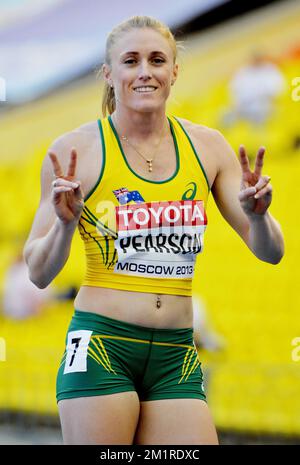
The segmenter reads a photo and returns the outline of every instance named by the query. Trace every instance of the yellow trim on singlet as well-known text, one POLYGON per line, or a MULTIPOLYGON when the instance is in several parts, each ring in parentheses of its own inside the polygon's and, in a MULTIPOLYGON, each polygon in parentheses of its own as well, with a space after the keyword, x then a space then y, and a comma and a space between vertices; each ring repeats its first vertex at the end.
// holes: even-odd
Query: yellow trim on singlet
MULTIPOLYGON (((131 195, 135 193, 146 203, 170 202, 195 200, 203 202, 205 212, 210 189, 207 178, 201 162, 201 154, 197 154, 189 136, 182 124, 174 116, 167 116, 174 145, 174 153, 176 164, 173 174, 165 180, 155 181, 144 178, 133 170, 126 158, 115 128, 110 117, 98 121, 103 155, 101 169, 95 186, 85 198, 84 208, 78 226, 81 237, 84 243, 86 256, 86 273, 82 285, 109 288, 121 290, 150 293, 188 296, 192 296, 192 277, 177 278, 177 267, 172 275, 170 269, 178 265, 171 255, 165 256, 167 265, 160 271, 159 261, 154 262, 156 275, 149 275, 150 269, 152 274, 152 262, 148 261, 147 274, 143 274, 143 268, 139 268, 135 275, 132 271, 133 265, 118 265, 118 252, 115 242, 118 238, 116 219, 116 207, 122 207, 116 193, 124 189, 131 195)), ((137 206, 137 200, 130 200, 127 205, 137 206)), ((150 243, 145 250, 154 249, 150 243)), ((143 259, 147 264, 148 251, 143 259)))

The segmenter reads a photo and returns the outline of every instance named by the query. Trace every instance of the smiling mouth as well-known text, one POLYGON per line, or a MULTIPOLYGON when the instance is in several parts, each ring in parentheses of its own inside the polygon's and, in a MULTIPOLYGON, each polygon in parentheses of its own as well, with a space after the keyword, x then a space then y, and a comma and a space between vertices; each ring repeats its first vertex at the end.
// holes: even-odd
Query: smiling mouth
POLYGON ((154 92, 157 88, 158 87, 150 86, 142 86, 134 88, 134 91, 140 93, 149 93, 154 92))

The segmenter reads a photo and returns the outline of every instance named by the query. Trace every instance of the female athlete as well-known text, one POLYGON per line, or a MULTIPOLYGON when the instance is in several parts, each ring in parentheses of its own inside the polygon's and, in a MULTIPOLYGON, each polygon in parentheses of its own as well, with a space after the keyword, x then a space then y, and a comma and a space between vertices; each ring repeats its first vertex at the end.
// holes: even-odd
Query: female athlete
POLYGON ((207 221, 205 211, 210 190, 222 215, 250 249, 259 259, 276 265, 282 259, 284 246, 280 226, 269 212, 272 194, 270 177, 262 174, 265 148, 259 148, 252 172, 244 146, 240 146, 239 159, 218 131, 166 113, 166 103, 178 74, 176 41, 168 28, 160 22, 150 17, 138 16, 121 23, 108 35, 105 62, 102 68, 105 85, 103 103, 104 117, 68 132, 54 141, 43 163, 41 175, 41 201, 23 252, 31 280, 40 288, 47 287, 64 266, 69 256, 72 239, 77 227, 84 243, 87 263, 86 275, 74 303, 75 310, 66 338, 66 348, 57 376, 57 401, 65 444, 218 444, 217 434, 203 389, 201 365, 193 341, 192 281, 196 257, 203 250, 203 237, 207 221))

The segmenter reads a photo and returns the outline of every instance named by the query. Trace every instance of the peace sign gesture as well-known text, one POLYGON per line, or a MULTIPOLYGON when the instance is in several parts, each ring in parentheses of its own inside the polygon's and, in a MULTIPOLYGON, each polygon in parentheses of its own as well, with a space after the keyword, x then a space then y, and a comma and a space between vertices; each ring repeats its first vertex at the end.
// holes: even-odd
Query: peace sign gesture
POLYGON ((55 179, 52 183, 52 198, 51 198, 56 214, 61 221, 66 225, 73 223, 77 223, 80 217, 84 205, 83 194, 81 188, 81 183, 77 179, 75 182, 75 177, 77 158, 77 152, 75 148, 72 148, 67 172, 67 176, 63 174, 62 169, 55 153, 51 151, 48 154, 51 160, 55 179))
POLYGON ((249 216, 254 214, 259 215, 264 215, 271 203, 272 197, 272 187, 269 183, 271 178, 268 176, 264 176, 261 174, 265 152, 265 147, 260 147, 257 153, 254 171, 251 171, 248 157, 246 153, 245 147, 241 145, 239 149, 240 161, 242 171, 241 190, 240 188, 239 199, 244 212, 249 216))

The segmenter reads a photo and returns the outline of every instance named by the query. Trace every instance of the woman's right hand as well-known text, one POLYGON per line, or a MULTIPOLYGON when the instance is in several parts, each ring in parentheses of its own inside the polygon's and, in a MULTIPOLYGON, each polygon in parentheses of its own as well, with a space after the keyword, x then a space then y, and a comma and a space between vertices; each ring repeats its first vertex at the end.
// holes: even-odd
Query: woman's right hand
POLYGON ((50 151, 48 154, 52 163, 55 180, 52 183, 52 190, 51 201, 54 207, 57 216, 61 221, 65 225, 77 224, 84 206, 84 197, 81 188, 81 181, 75 180, 75 176, 77 157, 77 153, 75 148, 72 148, 71 153, 70 160, 68 168, 67 175, 64 175, 58 160, 56 154, 50 151))

